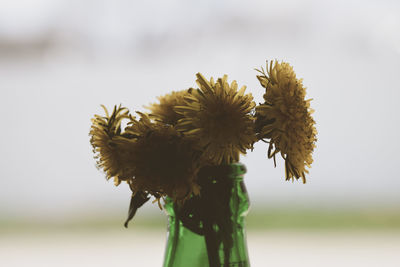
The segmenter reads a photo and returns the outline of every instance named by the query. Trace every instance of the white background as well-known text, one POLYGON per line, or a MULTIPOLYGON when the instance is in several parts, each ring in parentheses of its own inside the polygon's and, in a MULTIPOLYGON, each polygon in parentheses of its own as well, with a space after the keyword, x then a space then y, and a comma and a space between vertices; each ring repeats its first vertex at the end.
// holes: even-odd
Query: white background
MULTIPOLYGON (((89 142, 90 119, 95 114, 102 114, 101 103, 110 108, 121 103, 132 111, 144 111, 143 105, 156 101, 157 96, 195 86, 195 73, 201 72, 207 77, 228 74, 229 80, 237 79, 239 86, 246 85, 257 103, 262 101, 263 89, 259 86, 254 69, 263 66, 266 60, 285 60, 292 64, 299 77, 304 78, 308 98, 313 98, 312 105, 318 133, 318 140, 307 184, 284 182, 284 160, 278 159, 277 169, 266 157, 266 144, 260 144, 241 161, 248 167, 246 181, 254 207, 266 205, 275 206, 283 205, 343 208, 398 207, 400 202, 399 187, 399 105, 400 91, 398 79, 400 68, 400 6, 398 1, 117 1, 79 1, 53 0, 19 1, 1 0, 0 6, 0 111, 2 115, 0 137, 0 211, 3 217, 62 218, 79 214, 102 214, 125 215, 130 194, 126 185, 116 189, 96 168, 89 142)), ((158 212, 156 206, 148 205, 151 211, 158 212)))

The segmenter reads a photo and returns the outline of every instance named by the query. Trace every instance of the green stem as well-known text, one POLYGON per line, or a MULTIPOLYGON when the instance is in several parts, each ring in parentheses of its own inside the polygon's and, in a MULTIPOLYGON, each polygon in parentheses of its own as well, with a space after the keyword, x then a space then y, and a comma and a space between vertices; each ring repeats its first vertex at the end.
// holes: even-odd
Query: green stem
POLYGON ((218 248, 215 231, 214 231, 211 223, 207 220, 208 221, 204 221, 204 236, 205 238, 208 257, 210 267, 220 267, 220 263, 219 259, 218 248))

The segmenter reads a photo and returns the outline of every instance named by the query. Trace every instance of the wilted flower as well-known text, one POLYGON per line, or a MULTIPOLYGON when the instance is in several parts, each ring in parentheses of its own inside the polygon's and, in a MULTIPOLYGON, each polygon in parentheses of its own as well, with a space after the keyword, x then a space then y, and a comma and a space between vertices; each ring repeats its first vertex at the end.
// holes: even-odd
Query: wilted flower
POLYGON ((255 140, 254 127, 254 121, 250 112, 255 106, 252 95, 248 94, 244 95, 246 87, 244 86, 238 91, 238 86, 235 80, 229 85, 227 81, 227 76, 218 79, 216 84, 212 78, 208 82, 199 72, 197 75, 197 83, 200 89, 195 90, 189 95, 185 96, 186 104, 178 107, 174 109, 185 117, 178 121, 177 129, 183 132, 186 136, 196 139, 202 148, 205 157, 210 160, 215 164, 226 164, 239 161, 239 153, 245 154, 247 149, 251 148, 255 140))
POLYGON ((130 186, 134 194, 151 194, 157 198, 168 196, 178 201, 187 198, 193 193, 197 194, 199 190, 196 180, 197 172, 201 166, 200 153, 193 142, 187 139, 171 125, 151 121, 147 115, 138 112, 141 118, 137 120, 130 116, 126 108, 115 107, 113 113, 109 116, 107 109, 103 106, 106 113, 105 117, 95 115, 90 133, 92 146, 95 153, 95 158, 98 158, 97 166, 105 171, 107 179, 114 178, 116 185, 125 180, 130 186), (131 120, 123 133, 121 130, 121 120, 127 118, 131 120))
POLYGON ((132 119, 125 132, 136 138, 132 144, 131 140, 124 139, 120 139, 115 143, 119 146, 125 146, 130 147, 129 156, 130 163, 133 167, 133 171, 134 177, 128 181, 133 192, 147 192, 159 198, 161 196, 168 196, 177 201, 183 200, 191 195, 191 193, 198 194, 198 186, 196 182, 197 173, 200 167, 200 163, 199 159, 200 153, 195 147, 194 143, 186 138, 172 126, 160 123, 153 123, 146 114, 139 113, 141 117, 139 121, 132 119))
POLYGON ((122 180, 126 180, 132 177, 132 169, 130 165, 126 147, 120 147, 116 145, 114 141, 118 139, 124 139, 129 140, 129 138, 121 132, 121 120, 129 118, 129 111, 125 108, 115 106, 111 115, 110 116, 106 108, 102 104, 102 106, 106 114, 105 118, 97 115, 92 119, 92 126, 89 135, 91 136, 90 141, 97 160, 97 167, 105 171, 107 179, 114 178, 115 184, 118 185, 122 180))
POLYGON ((176 125, 177 121, 183 117, 183 115, 177 113, 174 109, 177 106, 181 106, 185 104, 184 97, 190 93, 192 89, 187 89, 189 90, 184 90, 176 92, 172 92, 164 96, 158 97, 159 103, 154 103, 147 107, 151 112, 150 116, 155 118, 155 119, 164 123, 172 125, 176 125))
POLYGON ((285 161, 286 180, 292 179, 301 177, 304 183, 306 182, 305 175, 309 171, 305 168, 310 166, 313 161, 312 154, 316 140, 316 133, 315 122, 311 116, 313 111, 310 107, 310 103, 311 99, 305 101, 306 90, 302 83, 302 79, 297 79, 292 67, 288 63, 275 61, 270 63, 267 73, 262 69, 257 77, 261 84, 266 90, 264 97, 265 103, 256 107, 256 131, 259 139, 269 139, 268 157, 275 159, 275 155, 280 152, 285 161))

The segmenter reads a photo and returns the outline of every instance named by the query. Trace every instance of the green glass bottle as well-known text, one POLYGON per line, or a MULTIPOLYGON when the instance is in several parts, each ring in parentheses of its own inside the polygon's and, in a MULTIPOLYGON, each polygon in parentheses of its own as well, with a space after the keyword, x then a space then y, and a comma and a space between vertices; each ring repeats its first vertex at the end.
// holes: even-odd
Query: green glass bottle
POLYGON ((244 164, 237 163, 233 164, 202 168, 198 176, 198 182, 201 187, 200 195, 191 197, 182 204, 175 203, 170 199, 166 199, 165 209, 169 217, 168 236, 163 267, 226 267, 246 267, 250 266, 248 256, 244 223, 244 219, 249 209, 249 201, 243 178, 246 171, 244 164))

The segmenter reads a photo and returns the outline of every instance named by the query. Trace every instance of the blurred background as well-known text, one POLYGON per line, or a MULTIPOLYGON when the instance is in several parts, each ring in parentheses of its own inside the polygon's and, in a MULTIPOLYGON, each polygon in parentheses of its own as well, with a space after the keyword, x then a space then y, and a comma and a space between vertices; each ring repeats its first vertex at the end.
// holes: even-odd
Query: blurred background
POLYGON ((259 85, 254 68, 265 66, 266 60, 283 60, 290 63, 307 88, 307 98, 313 98, 312 105, 318 133, 318 140, 307 184, 284 182, 284 161, 278 158, 276 169, 266 155, 267 145, 260 143, 241 160, 249 168, 245 178, 252 205, 247 221, 249 256, 253 266, 398 266, 400 259, 400 178, 397 171, 400 161, 399 77, 400 71, 400 1, 319 1, 315 0, 251 1, 206 0, 200 1, 167 0, 163 1, 88 0, 0 0, 0 110, 2 115, 0 137, 0 266, 161 266, 166 236, 166 215, 154 204, 149 203, 140 210, 128 229, 123 228, 131 194, 127 186, 114 187, 96 167, 88 136, 93 114, 103 114, 100 103, 111 109, 116 104, 121 104, 133 111, 146 111, 143 106, 156 101, 158 96, 195 86, 195 74, 200 71, 208 78, 228 74, 229 80, 237 80, 239 86, 246 85, 257 103, 262 102, 263 88, 259 85))

